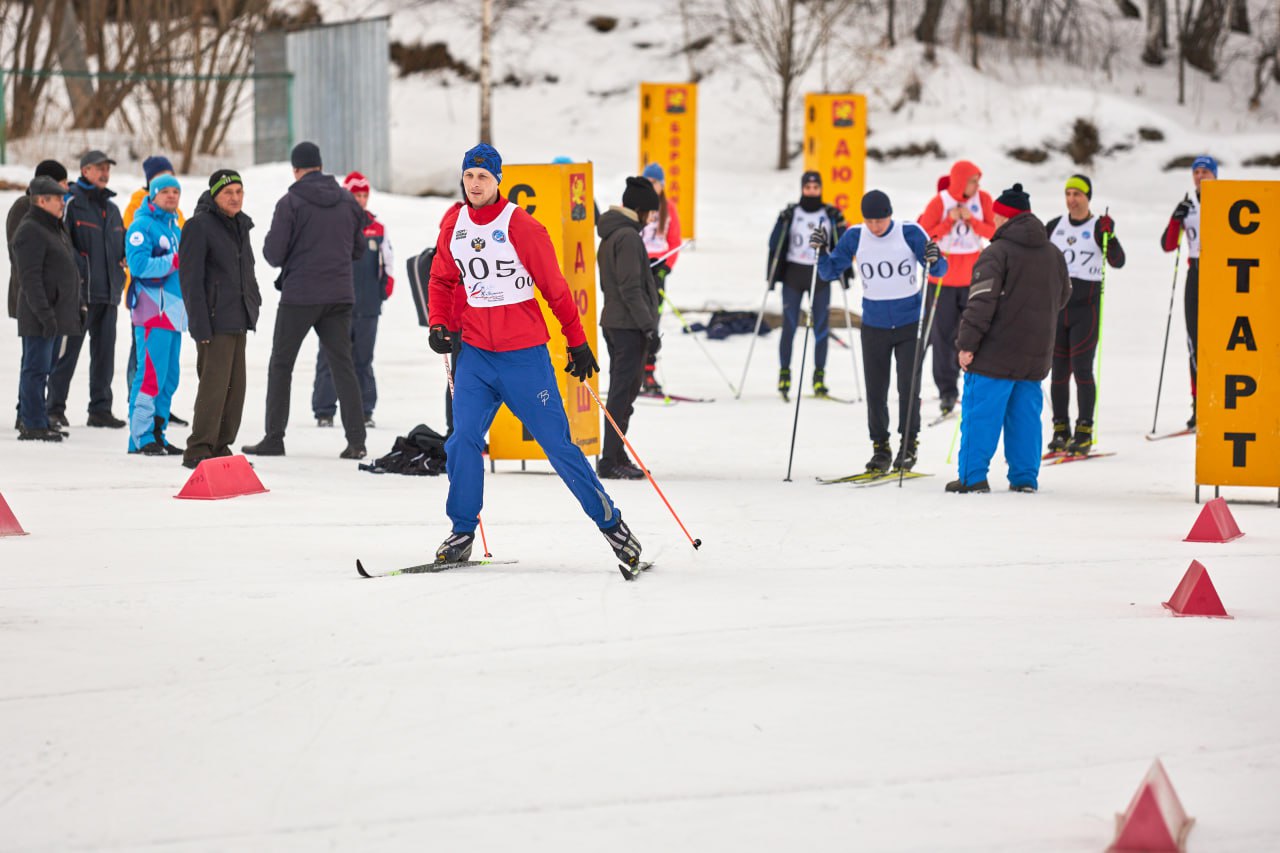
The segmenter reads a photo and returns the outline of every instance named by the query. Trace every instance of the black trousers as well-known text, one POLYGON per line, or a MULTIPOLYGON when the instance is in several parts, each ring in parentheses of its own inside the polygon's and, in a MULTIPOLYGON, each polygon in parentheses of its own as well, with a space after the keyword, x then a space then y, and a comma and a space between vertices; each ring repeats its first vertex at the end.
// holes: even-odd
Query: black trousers
POLYGON ((292 374, 301 345, 308 332, 314 329, 328 363, 337 392, 342 423, 349 444, 364 447, 366 438, 360 390, 353 364, 350 331, 353 306, 349 304, 305 305, 281 304, 278 308, 269 367, 266 406, 265 441, 269 444, 282 443, 289 420, 292 374))
POLYGON ((241 424, 246 388, 246 371, 245 356, 247 332, 214 334, 208 343, 196 343, 198 384, 190 433, 183 461, 196 462, 212 457, 229 455, 241 424))
POLYGON ((1192 394, 1193 399, 1196 395, 1197 385, 1198 317, 1198 259, 1190 259, 1184 290, 1184 308, 1187 337, 1192 394))
POLYGON ((1100 283, 1072 279, 1073 298, 1059 314, 1052 363, 1050 395, 1055 423, 1070 423, 1070 387, 1073 374, 1077 388, 1078 421, 1093 423, 1097 396, 1094 372, 1094 361, 1099 338, 1099 309, 1100 283))
MULTIPOLYGON (((956 398, 959 394, 958 383, 960 372, 955 344, 960 318, 967 304, 969 291, 968 287, 952 287, 944 285, 938 299, 929 344, 933 348, 932 361, 932 374, 940 396, 956 398)), ((933 303, 936 284, 930 283, 927 288, 926 299, 926 314, 933 303)))
POLYGON ((48 414, 65 415, 67 398, 85 337, 89 337, 89 377, 90 397, 88 408, 89 413, 107 413, 111 411, 113 398, 111 385, 114 373, 114 354, 117 330, 117 305, 90 304, 87 312, 85 335, 66 337, 62 355, 58 359, 49 377, 48 392, 48 414))
POLYGON ((921 421, 919 396, 916 397, 909 431, 904 430, 911 393, 911 373, 915 358, 919 327, 917 323, 892 329, 863 326, 860 334, 866 386, 869 435, 873 442, 889 441, 890 435, 890 419, 888 400, 892 365, 896 361, 898 403, 898 431, 900 435, 917 436, 920 430, 921 421))
MULTIPOLYGON (((644 333, 635 329, 603 328, 602 332, 606 342, 610 358, 610 385, 605 408, 622 432, 626 433, 645 372, 645 360, 648 348, 644 333)), ((621 439, 614 430, 606 425, 602 446, 602 458, 606 463, 619 464, 627 462, 625 447, 621 439)))
MULTIPOLYGON (((366 419, 372 416, 377 403, 377 391, 373 365, 379 315, 369 316, 353 316, 351 323, 352 359, 361 391, 363 411, 366 419)), ((323 416, 331 418, 335 415, 337 407, 337 394, 328 363, 322 348, 317 354, 316 373, 313 387, 312 408, 316 418, 323 416)))

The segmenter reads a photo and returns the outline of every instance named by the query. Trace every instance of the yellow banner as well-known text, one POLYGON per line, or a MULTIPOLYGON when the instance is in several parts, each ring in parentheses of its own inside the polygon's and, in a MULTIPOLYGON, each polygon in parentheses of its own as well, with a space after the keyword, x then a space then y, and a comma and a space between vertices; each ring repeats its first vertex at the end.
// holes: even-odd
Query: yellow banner
POLYGON ((1199 277, 1196 482, 1203 485, 1236 485, 1280 487, 1280 181, 1210 181, 1202 183, 1201 246, 1199 277))
MULTIPOLYGON (((575 302, 590 346, 599 357, 597 321, 595 240, 592 165, 588 164, 503 165, 503 190, 511 202, 520 205, 546 228, 575 302)), ((600 414, 593 398, 578 380, 562 371, 568 361, 566 340, 560 330, 560 323, 540 297, 540 306, 550 334, 549 351, 574 443, 588 456, 599 455, 601 447, 600 414)), ((505 405, 501 407, 489 432, 490 459, 546 459, 544 452, 505 405)), ((598 374, 588 381, 598 394, 598 374)))
POLYGON ((804 169, 822 174, 824 200, 840 209, 850 225, 861 222, 860 202, 865 190, 866 140, 866 96, 855 94, 810 94, 805 96, 805 124, 804 169))
POLYGON ((666 178, 664 187, 668 200, 675 204, 680 221, 682 241, 692 239, 695 234, 695 192, 697 127, 697 84, 640 83, 640 114, 639 169, 653 162, 663 167, 666 178))

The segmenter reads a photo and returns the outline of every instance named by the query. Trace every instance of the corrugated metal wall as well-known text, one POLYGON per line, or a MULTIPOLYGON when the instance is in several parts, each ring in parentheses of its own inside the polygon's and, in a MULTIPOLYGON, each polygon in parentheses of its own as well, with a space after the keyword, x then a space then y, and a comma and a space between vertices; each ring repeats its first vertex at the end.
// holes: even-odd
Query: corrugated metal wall
POLYGON ((281 141, 280 88, 288 86, 284 81, 260 80, 255 89, 255 158, 257 162, 287 160, 292 144, 306 139, 320 146, 325 171, 340 177, 353 170, 362 171, 376 189, 389 190, 391 179, 389 133, 389 18, 383 17, 283 33, 261 33, 255 45, 255 72, 286 71, 293 73, 291 97, 286 96, 285 126, 292 125, 292 140, 281 141))

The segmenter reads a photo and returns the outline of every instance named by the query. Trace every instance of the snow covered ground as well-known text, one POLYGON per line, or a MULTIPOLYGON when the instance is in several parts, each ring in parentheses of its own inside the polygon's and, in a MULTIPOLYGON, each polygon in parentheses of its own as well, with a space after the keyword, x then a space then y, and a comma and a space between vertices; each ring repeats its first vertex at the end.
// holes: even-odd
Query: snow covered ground
MULTIPOLYGON (((374 477, 339 459, 341 431, 315 429, 309 408, 314 349, 305 347, 296 372, 287 457, 255 462, 269 494, 221 502, 174 501, 187 473, 175 461, 126 456, 123 434, 82 427, 87 378, 82 366, 69 404, 73 437, 57 447, 0 440, 0 489, 31 536, 0 540, 0 848, 6 851, 131 850, 650 850, 1099 851, 1154 756, 1161 756, 1195 825, 1190 850, 1248 853, 1279 848, 1280 518, 1275 507, 1233 505, 1245 538, 1224 546, 1181 542, 1195 517, 1192 441, 1147 442, 1174 261, 1155 247, 1160 228, 1190 177, 1157 169, 1166 158, 1211 145, 1230 160, 1280 145, 1273 127, 1225 136, 1210 123, 1173 141, 1142 146, 1093 169, 1096 207, 1111 206, 1130 264, 1109 274, 1098 427, 1110 460, 1045 469, 1039 495, 1006 493, 998 457, 990 496, 946 496, 951 424, 925 432, 919 469, 936 475, 899 488, 822 487, 812 479, 858 471, 870 452, 863 406, 803 401, 792 483, 784 483, 793 410, 776 399, 777 333, 759 340, 741 401, 669 316, 662 368, 670 391, 718 398, 714 404, 639 405, 630 436, 691 532, 706 544, 695 553, 647 482, 609 485, 657 568, 634 585, 620 579, 604 543, 545 465, 504 463, 487 482, 486 527, 492 552, 519 564, 371 581, 356 578, 353 560, 384 569, 422 560, 447 533, 444 478, 374 477), (1193 557, 1206 564, 1234 621, 1174 619, 1161 609, 1193 557)), ((683 255, 670 284, 678 306, 756 308, 763 292, 764 244, 777 209, 797 195, 797 173, 768 170, 773 135, 767 114, 704 97, 698 248, 683 255)), ((1021 179, 1043 217, 1059 214, 1066 160, 1028 168, 1002 156, 1007 146, 1061 132, 1086 109, 1119 134, 1146 123, 1177 133, 1181 116, 1151 102, 1064 86, 1009 89, 1005 96, 1027 127, 997 136, 983 120, 963 129, 918 114, 901 139, 944 138, 948 153, 978 161, 992 192, 1021 179)), ((374 456, 419 421, 443 429, 443 376, 401 284, 382 319, 376 365, 381 396, 368 446, 374 456)), ((613 98, 569 141, 539 114, 577 115, 543 89, 501 94, 523 108, 528 133, 498 130, 508 163, 568 154, 596 160, 599 202, 611 203, 634 164, 634 105, 613 98)), ((446 201, 374 194, 373 203, 401 257, 427 245, 446 201)), ((869 164, 869 183, 888 190, 900 215, 915 217, 949 160, 869 164)), ((241 441, 260 439, 275 294, 259 257, 266 306, 248 355, 250 384, 241 441)), ((1179 287, 1160 428, 1175 429, 1189 413, 1179 287)), ((269 165, 244 171, 258 246, 289 170, 269 165)), ((736 383, 750 343, 743 337, 706 346, 736 383)), ((832 346, 827 377, 837 395, 854 393, 849 351, 832 346)), ((190 414, 196 382, 189 343, 175 411, 190 414)), ((467 134, 451 126, 459 150, 431 148, 428 167, 449 171, 467 134)), ((0 360, 14 389, 19 348, 12 334, 0 337, 0 360)), ((427 128, 400 120, 397 145, 410 146, 427 128)), ((1224 170, 1223 177, 1280 178, 1280 170, 1224 170)), ((187 211, 204 181, 183 178, 187 211)), ((25 180, 31 165, 1 169, 0 177, 25 180)), ((1228 497, 1273 498, 1274 492, 1236 489, 1228 497)), ((113 185, 130 191, 140 178, 123 172, 113 185)), ((115 411, 127 408, 120 366, 115 411)))

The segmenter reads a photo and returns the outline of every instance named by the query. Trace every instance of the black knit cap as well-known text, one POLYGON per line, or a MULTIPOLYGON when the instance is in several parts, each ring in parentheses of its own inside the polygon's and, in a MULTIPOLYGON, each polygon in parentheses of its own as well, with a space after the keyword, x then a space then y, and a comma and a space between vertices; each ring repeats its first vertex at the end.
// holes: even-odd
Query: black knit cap
POLYGON ((1029 194, 1024 191, 1021 183, 1015 183, 1012 187, 1003 191, 993 205, 993 212, 1007 218, 1012 218, 1020 214, 1029 212, 1031 208, 1029 194))
POLYGON ((291 164, 294 169, 322 168, 322 163, 320 149, 314 142, 304 141, 294 146, 291 153, 291 164))
POLYGON ((883 191, 873 190, 866 193, 861 200, 861 211, 863 219, 883 219, 890 218, 892 214, 892 209, 889 197, 883 191))
POLYGON ((242 178, 236 170, 226 169, 219 169, 210 176, 209 183, 209 189, 211 198, 215 198, 220 191, 233 184, 243 184, 242 178))
POLYGON ((49 177, 57 181, 65 181, 68 177, 68 173, 66 168, 62 164, 55 160, 44 160, 37 165, 34 174, 35 177, 44 176, 49 177))
POLYGON ((818 171, 810 170, 804 172, 801 177, 801 182, 802 188, 805 184, 812 183, 822 184, 821 174, 818 171))
POLYGON ((627 177, 626 182, 626 188, 622 196, 622 206, 635 211, 655 211, 659 209, 660 201, 657 193, 649 179, 642 177, 627 177))

